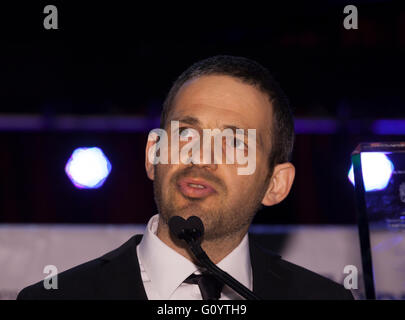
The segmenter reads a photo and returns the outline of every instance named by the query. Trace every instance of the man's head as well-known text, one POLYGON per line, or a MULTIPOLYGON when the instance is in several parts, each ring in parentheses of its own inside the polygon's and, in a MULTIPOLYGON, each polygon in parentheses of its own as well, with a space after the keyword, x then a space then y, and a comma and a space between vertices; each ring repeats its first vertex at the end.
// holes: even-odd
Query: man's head
MULTIPOLYGON (((294 167, 288 162, 292 151, 294 136, 293 118, 285 95, 266 69, 256 62, 242 57, 216 56, 196 63, 184 72, 174 83, 164 103, 160 127, 167 130, 173 120, 179 121, 181 135, 189 128, 202 132, 203 129, 234 127, 241 129, 256 129, 256 169, 252 175, 237 175, 237 164, 170 164, 161 164, 153 165, 146 159, 146 168, 148 175, 154 182, 155 199, 162 219, 166 223, 171 216, 179 215, 185 218, 195 214, 203 220, 206 230, 205 239, 217 239, 225 236, 245 233, 260 205, 273 205, 283 200, 288 194, 294 178, 294 167), (199 183, 210 190, 203 192, 198 191, 199 183)), ((148 142, 147 153, 151 146, 154 142, 148 142)))
POLYGON ((243 57, 225 56, 215 56, 195 63, 179 76, 172 86, 164 102, 161 117, 161 128, 165 128, 174 106, 174 101, 179 91, 184 84, 189 81, 203 76, 214 75, 224 75, 232 77, 256 88, 268 96, 272 111, 272 116, 268 120, 268 133, 271 137, 271 141, 272 147, 269 156, 269 164, 270 168, 277 164, 290 161, 294 142, 294 124, 292 114, 287 97, 267 69, 255 61, 243 57))

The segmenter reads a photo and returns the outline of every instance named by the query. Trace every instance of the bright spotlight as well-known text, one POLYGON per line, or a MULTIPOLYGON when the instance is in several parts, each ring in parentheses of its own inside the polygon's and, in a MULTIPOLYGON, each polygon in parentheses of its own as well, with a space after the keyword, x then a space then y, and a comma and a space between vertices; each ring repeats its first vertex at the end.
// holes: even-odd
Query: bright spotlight
MULTIPOLYGON (((371 191, 382 190, 386 188, 388 184, 392 174, 394 168, 393 164, 384 153, 378 152, 365 152, 361 154, 361 160, 363 179, 365 187, 365 192, 371 191)), ((355 185, 353 163, 349 171, 348 177, 352 184, 355 185)))
POLYGON ((111 171, 111 165, 108 159, 100 148, 94 147, 88 148, 84 147, 82 148, 77 148, 72 154, 65 167, 65 171, 72 183, 78 188, 92 189, 101 187, 111 171))

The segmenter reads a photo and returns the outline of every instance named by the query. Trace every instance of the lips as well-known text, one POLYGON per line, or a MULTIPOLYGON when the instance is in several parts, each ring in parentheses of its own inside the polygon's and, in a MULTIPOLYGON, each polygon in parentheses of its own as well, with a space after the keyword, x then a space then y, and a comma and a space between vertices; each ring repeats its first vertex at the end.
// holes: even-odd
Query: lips
POLYGON ((204 198, 217 192, 216 191, 209 183, 208 183, 204 180, 197 178, 181 178, 177 183, 178 188, 179 190, 184 196, 192 198, 204 198))

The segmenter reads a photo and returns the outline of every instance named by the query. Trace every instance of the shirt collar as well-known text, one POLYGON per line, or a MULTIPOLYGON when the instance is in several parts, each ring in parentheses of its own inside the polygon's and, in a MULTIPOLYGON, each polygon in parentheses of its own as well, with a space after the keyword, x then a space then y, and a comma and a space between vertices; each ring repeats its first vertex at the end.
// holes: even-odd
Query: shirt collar
POLYGON ((240 282, 245 286, 251 290, 252 290, 252 272, 249 246, 248 233, 246 233, 239 245, 230 253, 220 261, 217 265, 220 268, 225 271, 240 282))
MULTIPOLYGON (((183 282, 188 276, 198 270, 198 266, 168 246, 157 237, 156 233, 160 215, 156 214, 149 221, 142 239, 139 245, 139 259, 150 281, 153 288, 159 295, 163 299, 169 299, 173 293, 183 282)), ((250 289, 252 289, 252 273, 251 268, 248 235, 246 234, 240 244, 229 254, 216 265, 224 270, 250 289)))

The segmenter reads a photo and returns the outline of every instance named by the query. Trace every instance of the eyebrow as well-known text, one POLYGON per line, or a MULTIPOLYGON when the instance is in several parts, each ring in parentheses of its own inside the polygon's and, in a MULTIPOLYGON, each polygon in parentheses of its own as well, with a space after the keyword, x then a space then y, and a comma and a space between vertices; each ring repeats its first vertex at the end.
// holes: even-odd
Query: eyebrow
MULTIPOLYGON (((170 120, 173 121, 177 121, 191 125, 198 126, 202 127, 201 126, 201 122, 197 118, 190 116, 183 116, 185 117, 181 117, 170 120)), ((247 129, 233 125, 229 125, 227 124, 222 126, 222 129, 230 129, 234 132, 236 132, 236 129, 243 129, 244 136, 248 138, 248 129, 247 129)), ((263 147, 264 146, 262 138, 262 137, 259 133, 258 138, 258 142, 261 147, 263 147)))
POLYGON ((173 121, 177 121, 192 125, 201 126, 201 122, 196 118, 191 116, 185 116, 175 119, 170 120, 173 121))

